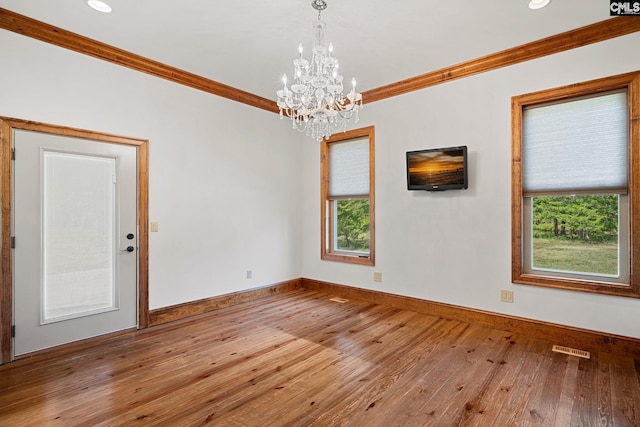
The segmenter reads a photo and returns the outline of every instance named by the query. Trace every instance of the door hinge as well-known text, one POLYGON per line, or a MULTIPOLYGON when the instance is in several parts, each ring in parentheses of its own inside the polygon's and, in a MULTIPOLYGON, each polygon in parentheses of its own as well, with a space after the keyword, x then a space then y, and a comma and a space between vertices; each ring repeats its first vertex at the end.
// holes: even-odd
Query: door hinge
POLYGON ((15 338, 15 332, 16 330, 15 325, 12 325, 11 328, 11 337, 14 338, 15 338))
POLYGON ((12 148, 11 151, 11 159, 14 160, 15 160, 15 148, 12 148))
POLYGON ((11 236, 11 249, 15 249, 15 236, 11 236))

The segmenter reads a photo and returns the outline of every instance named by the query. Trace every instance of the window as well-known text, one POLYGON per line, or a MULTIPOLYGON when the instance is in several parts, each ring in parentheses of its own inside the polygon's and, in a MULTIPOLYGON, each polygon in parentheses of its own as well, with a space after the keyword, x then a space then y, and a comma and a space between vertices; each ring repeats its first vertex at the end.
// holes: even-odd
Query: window
POLYGON ((117 250, 117 195, 114 180, 116 173, 116 159, 97 156, 43 150, 41 154, 42 170, 42 251, 43 273, 42 277, 41 324, 50 323, 118 309, 119 301, 117 294, 117 263, 115 258, 117 250))
POLYGON ((321 215, 321 259, 347 262, 374 266, 374 205, 374 127, 368 127, 334 135, 330 139, 321 141, 321 198, 322 202, 321 215))
POLYGON ((640 73, 631 73, 580 84, 514 97, 512 101, 512 234, 512 281, 517 283, 634 297, 640 297, 640 276, 638 243, 640 201, 636 200, 640 183, 638 139, 640 135, 640 125, 638 121, 640 94, 640 73))

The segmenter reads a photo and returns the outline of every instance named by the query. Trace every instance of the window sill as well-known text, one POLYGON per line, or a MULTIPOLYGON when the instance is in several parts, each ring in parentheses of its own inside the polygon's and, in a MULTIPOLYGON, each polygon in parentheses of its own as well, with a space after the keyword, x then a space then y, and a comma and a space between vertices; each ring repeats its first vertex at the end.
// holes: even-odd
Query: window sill
POLYGON ((634 298, 640 298, 640 292, 632 286, 605 282, 603 281, 586 281, 574 279, 559 278, 528 274, 516 274, 512 279, 512 283, 519 284, 530 285, 560 289, 587 292, 601 294, 627 297, 634 298))
POLYGON ((372 255, 355 255, 340 253, 322 253, 321 258, 322 260, 340 262, 371 266, 375 265, 374 260, 372 255))

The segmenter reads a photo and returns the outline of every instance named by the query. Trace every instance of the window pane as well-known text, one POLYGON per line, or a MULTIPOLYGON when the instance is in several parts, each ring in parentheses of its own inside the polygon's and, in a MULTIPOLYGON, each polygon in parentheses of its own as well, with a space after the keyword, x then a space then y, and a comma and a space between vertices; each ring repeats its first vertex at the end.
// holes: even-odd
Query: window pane
POLYGON ((370 233, 370 219, 369 212, 370 206, 369 199, 358 199, 356 200, 339 200, 335 201, 336 219, 334 245, 334 250, 345 251, 353 251, 367 253, 369 252, 370 233))
POLYGON ((50 322, 115 308, 114 272, 115 266, 114 254, 115 212, 115 159, 46 151, 42 154, 44 158, 44 204, 43 236, 44 244, 43 321, 50 322))
POLYGON ((618 276, 619 272, 619 196, 612 194, 597 195, 547 196, 533 198, 532 245, 532 268, 540 270, 549 270, 579 273, 618 276))

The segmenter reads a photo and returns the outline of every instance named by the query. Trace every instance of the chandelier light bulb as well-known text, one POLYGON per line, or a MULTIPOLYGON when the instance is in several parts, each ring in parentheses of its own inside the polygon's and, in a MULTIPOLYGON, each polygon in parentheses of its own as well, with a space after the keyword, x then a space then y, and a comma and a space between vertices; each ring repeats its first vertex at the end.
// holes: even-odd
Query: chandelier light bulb
POLYGON ((303 46, 301 42, 298 47, 298 51, 300 56, 301 59, 303 55, 303 46))
POLYGON ((329 50, 329 55, 331 55, 333 51, 333 44, 331 43, 329 43, 328 52, 329 50))

